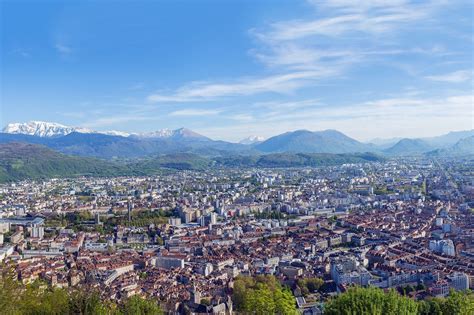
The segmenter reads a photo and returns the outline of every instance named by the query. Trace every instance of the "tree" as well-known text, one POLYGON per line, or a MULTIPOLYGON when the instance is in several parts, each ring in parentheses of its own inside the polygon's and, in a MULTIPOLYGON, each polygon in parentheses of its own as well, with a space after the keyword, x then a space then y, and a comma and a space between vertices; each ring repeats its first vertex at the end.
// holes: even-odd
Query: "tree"
POLYGON ((418 304, 413 300, 399 295, 393 289, 386 293, 381 289, 369 287, 370 288, 353 287, 346 292, 328 301, 325 307, 325 314, 363 314, 382 315, 411 314, 416 315, 418 311, 418 304))
POLYGON ((138 296, 133 296, 125 301, 121 307, 121 310, 124 315, 159 315, 163 314, 162 310, 156 302, 152 300, 147 300, 142 298, 138 296))
POLYGON ((8 314, 20 314, 19 306, 19 302, 21 297, 21 291, 22 289, 19 281, 17 281, 17 277, 12 265, 3 265, 0 275, 0 309, 3 313, 8 314))
POLYGON ((417 291, 426 290, 426 286, 422 283, 419 283, 416 287, 416 289, 417 291))
POLYGON ((275 291, 274 299, 276 303, 275 308, 276 306, 276 313, 284 315, 297 314, 297 312, 295 306, 295 301, 294 297, 291 292, 288 288, 285 288, 276 292, 275 291))
POLYGON ((273 276, 258 276, 254 278, 250 277, 238 276, 234 283, 233 296, 233 300, 238 311, 246 313, 259 314, 282 314, 280 315, 293 314, 296 312, 295 299, 289 289, 283 288, 277 279, 273 276))
POLYGON ((469 314, 474 314, 474 296, 471 291, 467 292, 456 291, 452 289, 449 295, 445 300, 441 308, 444 314, 454 315, 469 314))
POLYGON ((297 284, 300 288, 303 295, 303 296, 307 296, 308 294, 316 291, 324 284, 324 280, 323 280, 319 278, 308 278, 304 279, 298 279, 297 284))
POLYGON ((104 315, 112 313, 107 309, 105 304, 101 302, 100 295, 95 291, 78 290, 75 294, 71 294, 69 302, 70 304, 70 311, 74 314, 88 315, 89 314, 100 315, 104 315))

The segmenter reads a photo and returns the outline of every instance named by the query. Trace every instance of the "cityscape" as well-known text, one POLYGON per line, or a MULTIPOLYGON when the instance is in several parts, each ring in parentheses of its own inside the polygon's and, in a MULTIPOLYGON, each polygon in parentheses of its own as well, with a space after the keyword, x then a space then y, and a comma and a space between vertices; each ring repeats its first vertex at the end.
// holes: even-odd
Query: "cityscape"
POLYGON ((473 5, 470 1, 404 0, 378 1, 314 0, 151 1, 0 0, 0 296, 0 315, 350 315, 474 315, 474 188, 473 5))
POLYGON ((201 172, 184 170, 143 177, 89 178, 85 177, 1 184, 0 260, 13 262, 18 279, 25 284, 40 280, 54 287, 71 288, 85 285, 98 289, 103 299, 119 300, 137 294, 156 299, 167 313, 184 312, 226 314, 243 308, 232 299, 232 291, 237 277, 273 276, 290 289, 295 301, 295 309, 304 314, 321 314, 323 302, 355 285, 399 290, 414 299, 447 296, 451 289, 466 290, 472 287, 474 272, 474 217, 469 202, 474 194, 472 179, 473 162, 472 157, 465 159, 431 159, 420 157, 402 157, 381 162, 314 168, 240 169, 218 169, 201 172), (305 279, 319 279, 317 289, 310 290, 303 284, 305 279))

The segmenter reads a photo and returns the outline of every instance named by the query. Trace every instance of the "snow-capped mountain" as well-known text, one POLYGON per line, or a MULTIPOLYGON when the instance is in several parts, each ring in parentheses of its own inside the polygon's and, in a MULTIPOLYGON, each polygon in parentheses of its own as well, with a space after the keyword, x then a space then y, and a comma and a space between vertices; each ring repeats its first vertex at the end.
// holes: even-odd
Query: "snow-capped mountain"
POLYGON ((182 139, 187 138, 185 139, 191 138, 203 140, 208 140, 210 139, 206 137, 186 128, 180 128, 175 130, 167 129, 162 129, 155 131, 143 133, 135 134, 133 135, 140 138, 165 138, 182 139))
POLYGON ((43 137, 55 137, 64 136, 74 132, 83 133, 95 133, 113 136, 129 137, 154 139, 155 138, 167 138, 180 140, 181 139, 211 140, 210 139, 186 128, 182 128, 174 130, 168 129, 161 129, 156 131, 141 133, 130 133, 116 130, 104 131, 96 131, 80 127, 73 127, 51 122, 34 121, 23 123, 11 123, 4 127, 2 131, 3 133, 16 134, 22 134, 43 137))
POLYGON ((174 130, 168 129, 162 129, 154 131, 151 132, 147 132, 135 134, 135 136, 142 138, 167 138, 172 136, 174 132, 174 130))
POLYGON ((48 137, 63 136, 74 132, 89 133, 93 132, 91 130, 84 128, 76 128, 67 126, 57 123, 46 122, 40 121, 31 121, 26 123, 11 123, 3 128, 2 132, 6 133, 15 134, 23 134, 42 137, 48 137))
POLYGON ((98 133, 108 135, 115 136, 128 137, 132 135, 132 133, 129 133, 121 131, 113 130, 109 130, 111 131, 99 131, 95 132, 98 133))
POLYGON ((250 136, 238 142, 241 144, 245 144, 246 145, 253 144, 261 142, 265 140, 265 138, 261 136, 250 136))

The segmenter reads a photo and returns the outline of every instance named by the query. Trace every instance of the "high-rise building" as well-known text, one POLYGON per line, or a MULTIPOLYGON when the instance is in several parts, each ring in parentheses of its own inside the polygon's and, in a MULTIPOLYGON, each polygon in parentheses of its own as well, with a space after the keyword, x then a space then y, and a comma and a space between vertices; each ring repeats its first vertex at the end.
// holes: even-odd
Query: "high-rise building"
POLYGON ((213 213, 210 213, 210 224, 215 225, 213 224, 217 224, 217 214, 215 212, 211 212, 213 213))
POLYGON ((456 290, 460 290, 460 291, 469 289, 469 283, 470 285, 469 277, 467 274, 460 272, 455 272, 447 276, 450 286, 456 290))
POLYGON ((131 214, 133 207, 133 202, 129 199, 127 203, 127 209, 128 217, 128 221, 131 222, 131 214))
POLYGON ((44 236, 44 227, 42 226, 38 226, 36 225, 31 228, 31 237, 33 238, 37 238, 42 239, 44 236))

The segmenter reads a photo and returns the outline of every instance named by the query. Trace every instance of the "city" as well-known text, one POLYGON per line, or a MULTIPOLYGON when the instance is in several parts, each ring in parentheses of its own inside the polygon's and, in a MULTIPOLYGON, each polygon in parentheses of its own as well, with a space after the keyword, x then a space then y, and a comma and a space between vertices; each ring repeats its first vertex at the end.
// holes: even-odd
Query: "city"
POLYGON ((137 294, 156 299, 166 312, 229 313, 242 305, 235 305, 232 294, 235 279, 240 276, 272 275, 290 288, 300 312, 306 314, 320 314, 327 299, 347 290, 351 285, 393 288, 415 299, 448 296, 450 289, 467 290, 474 286, 474 219, 472 206, 466 202, 474 198, 474 186, 472 180, 473 159, 435 160, 417 157, 392 159, 382 163, 346 164, 339 167, 270 169, 217 169, 209 172, 179 171, 152 177, 86 178, 27 181, 0 185, 0 260, 13 262, 19 280, 26 284, 39 279, 54 287, 71 288, 84 286, 99 288, 102 298, 118 300, 137 294), (317 289, 309 290, 301 284, 303 279, 320 279, 317 289))
POLYGON ((465 0, 110 0, 0 0, 0 315, 474 315, 474 2, 465 0))

